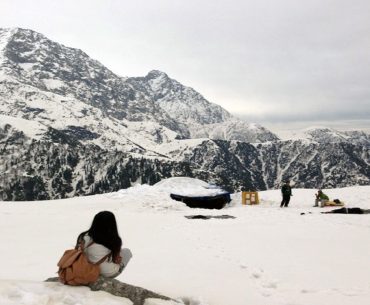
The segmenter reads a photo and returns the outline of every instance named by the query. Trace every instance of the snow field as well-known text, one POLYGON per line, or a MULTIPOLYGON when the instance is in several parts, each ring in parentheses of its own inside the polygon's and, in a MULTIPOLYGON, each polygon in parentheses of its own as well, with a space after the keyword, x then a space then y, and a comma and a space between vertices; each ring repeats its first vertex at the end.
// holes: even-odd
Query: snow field
MULTIPOLYGON (((0 271, 0 305, 23 304, 29 305, 44 304, 116 304, 116 298, 103 293, 96 294, 83 287, 66 287, 57 283, 42 283, 46 278, 55 276, 57 262, 65 249, 72 247, 78 234, 90 226, 93 216, 101 210, 109 210, 115 213, 124 245, 133 251, 133 259, 118 279, 125 282, 152 290, 174 298, 188 298, 192 304, 211 305, 276 305, 284 304, 309 305, 316 304, 367 305, 370 299, 370 275, 369 246, 370 215, 324 215, 319 213, 325 209, 312 207, 316 190, 294 189, 290 208, 280 208, 280 190, 260 192, 261 204, 257 206, 241 206, 241 194, 233 194, 231 205, 222 210, 190 209, 183 204, 170 199, 166 190, 157 186, 138 185, 132 188, 115 193, 62 200, 39 202, 0 202, 0 238, 1 250, 0 271), (196 214, 211 215, 233 215, 236 219, 187 219, 183 216, 196 214)), ((346 202, 347 206, 369 208, 370 186, 325 190, 331 199, 338 198, 346 202)))

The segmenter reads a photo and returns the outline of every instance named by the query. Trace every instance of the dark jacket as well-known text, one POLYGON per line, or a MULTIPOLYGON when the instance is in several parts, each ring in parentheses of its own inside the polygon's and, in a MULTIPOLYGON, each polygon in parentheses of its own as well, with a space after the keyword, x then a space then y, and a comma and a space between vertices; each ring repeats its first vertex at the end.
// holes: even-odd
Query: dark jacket
POLYGON ((291 186, 287 184, 284 184, 281 189, 282 195, 285 197, 291 196, 292 194, 291 186))

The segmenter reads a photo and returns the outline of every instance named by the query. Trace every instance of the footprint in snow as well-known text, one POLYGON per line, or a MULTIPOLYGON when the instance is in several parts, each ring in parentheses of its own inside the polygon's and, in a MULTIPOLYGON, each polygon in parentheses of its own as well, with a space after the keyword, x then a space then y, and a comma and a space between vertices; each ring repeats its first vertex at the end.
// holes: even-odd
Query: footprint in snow
POLYGON ((263 271, 264 270, 259 270, 261 271, 255 271, 251 273, 251 277, 255 279, 260 279, 262 277, 263 271))
POLYGON ((278 285, 276 281, 266 278, 265 274, 263 269, 253 271, 250 275, 252 279, 254 279, 256 283, 260 290, 261 295, 265 297, 270 297, 273 293, 273 291, 277 289, 278 285))
POLYGON ((303 294, 315 293, 318 291, 311 289, 302 289, 300 292, 303 294))
POLYGON ((274 281, 269 281, 271 282, 266 282, 262 284, 262 287, 270 289, 277 289, 277 283, 274 281))

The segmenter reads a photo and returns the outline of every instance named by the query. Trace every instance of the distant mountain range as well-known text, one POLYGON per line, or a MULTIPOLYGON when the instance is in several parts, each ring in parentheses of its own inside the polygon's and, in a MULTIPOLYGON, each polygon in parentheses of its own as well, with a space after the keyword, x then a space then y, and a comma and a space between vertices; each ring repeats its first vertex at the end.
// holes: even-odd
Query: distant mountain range
POLYGON ((201 94, 171 78, 162 71, 151 71, 144 77, 120 77, 80 50, 63 46, 34 31, 14 28, 0 30, 0 199, 13 200, 60 198, 118 190, 139 183, 154 183, 165 177, 184 175, 213 181, 232 191, 243 189, 266 189, 279 187, 283 179, 289 177, 300 187, 335 187, 359 184, 370 184, 369 134, 362 132, 340 132, 330 129, 318 129, 308 130, 304 139, 288 141, 282 141, 273 133, 260 125, 246 122, 233 116, 221 107, 206 100, 201 94))

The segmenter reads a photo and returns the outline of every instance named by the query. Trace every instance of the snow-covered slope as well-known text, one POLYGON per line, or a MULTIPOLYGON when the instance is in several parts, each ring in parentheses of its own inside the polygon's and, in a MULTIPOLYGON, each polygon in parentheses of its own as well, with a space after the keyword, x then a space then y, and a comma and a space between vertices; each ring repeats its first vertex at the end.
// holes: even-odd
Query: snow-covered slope
MULTIPOLYGON (((312 207, 316 189, 295 189, 289 208, 279 209, 281 197, 279 190, 260 192, 261 205, 255 206, 242 206, 240 193, 234 194, 232 204, 223 210, 209 210, 191 209, 181 202, 171 200, 167 191, 159 186, 138 185, 115 193, 62 200, 35 202, 0 202, 0 245, 7 245, 1 248, 0 272, 0 305, 29 305, 102 304, 106 305, 129 304, 127 300, 110 296, 106 293, 92 292, 84 287, 66 287, 56 283, 42 283, 46 278, 55 276, 57 262, 64 250, 73 247, 78 234, 89 227, 95 214, 105 209, 115 213, 124 246, 132 250, 133 258, 118 279, 124 282, 149 289, 171 297, 187 299, 189 305, 280 305, 285 304, 314 305, 368 305, 370 297, 370 270, 369 221, 370 215, 324 215, 319 212, 329 209, 312 207), (200 214, 213 216, 230 215, 235 219, 187 219, 183 216, 200 214)), ((348 207, 361 207, 370 210, 370 186, 324 190, 332 199, 337 198, 345 202, 348 207)))
POLYGON ((244 121, 237 118, 230 118, 220 123, 209 124, 201 127, 196 124, 189 125, 189 129, 194 138, 206 138, 224 140, 235 140, 244 142, 257 143, 272 141, 276 141, 279 139, 275 135, 261 125, 254 123, 248 123, 244 121))
POLYGON ((36 121, 29 120, 21 118, 2 115, 0 115, 0 129, 6 130, 7 128, 14 129, 8 134, 20 132, 23 132, 25 136, 31 139, 35 139, 37 140, 42 138, 47 131, 48 128, 44 125, 36 121))

